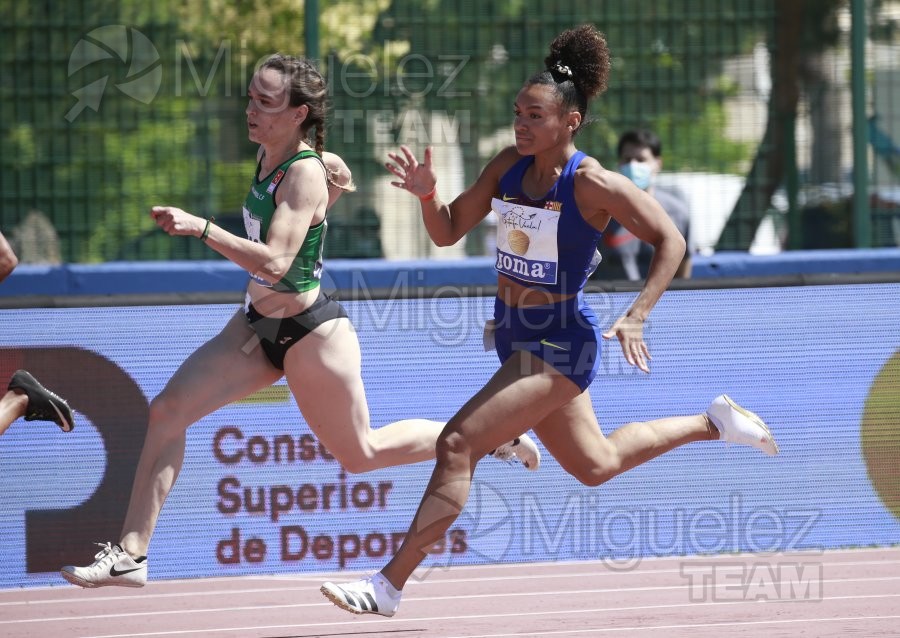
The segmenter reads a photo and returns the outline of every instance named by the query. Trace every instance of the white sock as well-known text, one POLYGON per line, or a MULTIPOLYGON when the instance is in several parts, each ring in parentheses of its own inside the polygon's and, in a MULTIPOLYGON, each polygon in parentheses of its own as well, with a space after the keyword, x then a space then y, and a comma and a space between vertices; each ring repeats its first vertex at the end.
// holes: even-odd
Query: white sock
POLYGON ((393 598, 397 598, 401 596, 403 590, 397 590, 380 571, 377 575, 379 576, 384 586, 386 592, 393 598))

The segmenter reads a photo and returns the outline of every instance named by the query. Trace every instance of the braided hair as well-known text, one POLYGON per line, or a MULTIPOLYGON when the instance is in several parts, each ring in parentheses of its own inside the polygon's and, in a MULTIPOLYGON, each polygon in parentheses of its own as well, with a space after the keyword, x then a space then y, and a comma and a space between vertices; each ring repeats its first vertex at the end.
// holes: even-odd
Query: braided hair
POLYGON ((308 139, 310 130, 316 128, 314 145, 315 151, 320 154, 325 150, 325 123, 328 105, 327 101, 328 93, 326 81, 312 63, 306 59, 277 53, 264 60, 260 69, 270 68, 279 71, 288 81, 290 107, 296 107, 305 104, 308 108, 308 113, 300 128, 301 139, 308 139))

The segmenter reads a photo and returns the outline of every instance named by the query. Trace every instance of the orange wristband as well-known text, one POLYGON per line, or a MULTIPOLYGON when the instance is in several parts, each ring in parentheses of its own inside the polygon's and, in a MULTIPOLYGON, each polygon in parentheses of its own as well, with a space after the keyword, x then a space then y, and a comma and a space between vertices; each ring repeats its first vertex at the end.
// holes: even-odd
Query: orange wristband
POLYGON ((426 202, 431 200, 435 198, 436 196, 436 185, 432 190, 432 191, 427 194, 423 196, 420 196, 419 198, 421 202, 426 202))

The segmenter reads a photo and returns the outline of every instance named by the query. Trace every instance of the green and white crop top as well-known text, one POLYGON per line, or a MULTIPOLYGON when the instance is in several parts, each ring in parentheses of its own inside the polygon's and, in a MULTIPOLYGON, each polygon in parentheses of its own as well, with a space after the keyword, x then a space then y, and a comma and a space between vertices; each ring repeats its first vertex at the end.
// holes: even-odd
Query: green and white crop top
MULTIPOLYGON (((313 158, 324 165, 320 156, 311 150, 304 150, 285 161, 264 178, 260 180, 261 159, 259 163, 248 194, 243 205, 243 216, 247 239, 263 244, 267 236, 276 207, 275 193, 279 184, 289 168, 294 162, 309 158, 313 158)), ((272 284, 251 273, 251 278, 259 284, 279 292, 304 292, 315 288, 320 282, 323 264, 323 252, 327 223, 324 218, 319 224, 310 227, 302 244, 284 277, 276 283, 272 284)))

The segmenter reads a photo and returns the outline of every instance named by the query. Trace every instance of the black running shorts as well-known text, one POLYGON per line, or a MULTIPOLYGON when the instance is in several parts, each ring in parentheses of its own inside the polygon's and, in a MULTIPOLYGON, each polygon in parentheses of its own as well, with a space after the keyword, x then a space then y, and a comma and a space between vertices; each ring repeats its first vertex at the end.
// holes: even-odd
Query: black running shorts
POLYGON ((276 368, 283 370, 285 356, 288 349, 319 326, 333 319, 349 317, 342 305, 320 290, 319 296, 311 306, 301 313, 287 318, 273 318, 262 315, 250 304, 246 312, 247 319, 259 338, 262 347, 267 357, 276 368))

